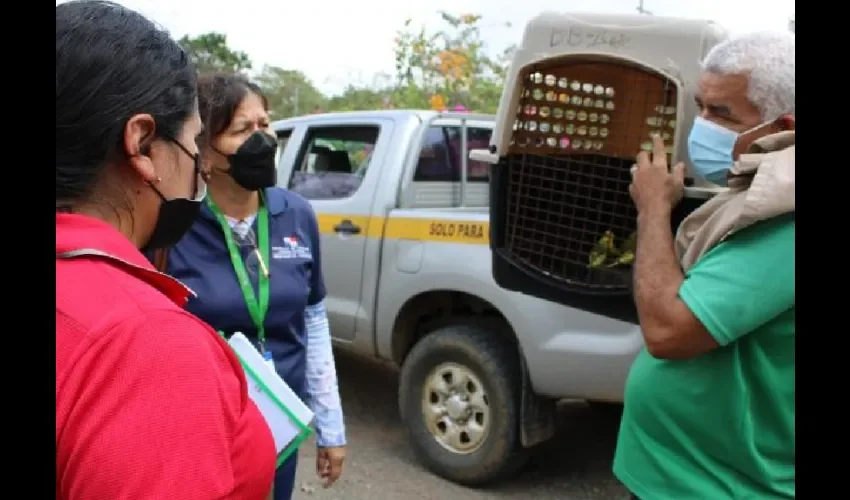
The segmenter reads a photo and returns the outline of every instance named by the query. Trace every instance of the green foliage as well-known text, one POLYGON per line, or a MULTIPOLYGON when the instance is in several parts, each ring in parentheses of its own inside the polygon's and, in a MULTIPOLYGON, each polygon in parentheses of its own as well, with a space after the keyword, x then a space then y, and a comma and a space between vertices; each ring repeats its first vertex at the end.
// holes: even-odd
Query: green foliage
POLYGON ((328 109, 335 111, 371 110, 383 108, 388 97, 392 91, 371 89, 367 87, 356 87, 352 85, 348 85, 340 95, 332 97, 328 103, 328 109))
POLYGON ((488 56, 481 35, 481 16, 473 14, 455 16, 446 12, 440 12, 443 22, 448 26, 444 29, 431 33, 423 27, 412 29, 410 20, 406 21, 404 28, 397 33, 395 54, 396 72, 398 86, 396 96, 401 107, 425 107, 439 109, 461 105, 478 112, 496 112, 508 63, 514 47, 507 48, 497 57, 488 56))
MULTIPOLYGON (((254 78, 267 95, 273 120, 320 111, 346 111, 391 108, 422 109, 443 109, 461 105, 475 112, 495 113, 509 62, 514 50, 513 45, 494 56, 484 45, 481 34, 482 16, 474 14, 455 15, 445 12, 440 12, 444 28, 431 32, 423 26, 416 27, 409 18, 397 33, 395 40, 395 73, 389 81, 380 85, 348 85, 340 95, 325 97, 301 71, 266 65, 254 78)), ((252 62, 246 53, 229 49, 225 35, 212 32, 192 38, 185 36, 179 41, 195 62, 200 72, 244 72, 252 68, 252 62)), ((359 150, 350 152, 362 158, 365 153, 359 150)))
POLYGON ((190 57, 196 65, 199 73, 228 72, 241 72, 252 68, 252 62, 246 53, 230 49, 227 44, 226 35, 215 32, 211 32, 192 38, 187 35, 179 40, 180 45, 187 51, 190 57))
POLYGON ((264 66, 261 73, 254 78, 263 90, 269 102, 270 113, 273 119, 280 119, 312 112, 317 109, 324 109, 327 104, 327 98, 316 88, 308 77, 298 70, 288 70, 273 66, 264 66))

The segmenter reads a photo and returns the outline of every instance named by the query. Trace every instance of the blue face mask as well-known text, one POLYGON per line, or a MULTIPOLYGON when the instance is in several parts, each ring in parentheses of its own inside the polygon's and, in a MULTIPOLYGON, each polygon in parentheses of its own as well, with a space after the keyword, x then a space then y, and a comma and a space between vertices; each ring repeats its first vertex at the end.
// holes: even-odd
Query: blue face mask
POLYGON ((727 175, 733 163, 733 149, 739 137, 738 133, 711 122, 701 117, 696 117, 688 139, 688 151, 691 162, 696 174, 715 184, 723 186, 727 186, 727 175))
POLYGON ((754 127, 740 134, 697 116, 688 138, 688 150, 690 159, 696 173, 710 182, 722 186, 726 186, 728 173, 734 163, 733 150, 740 137, 751 133, 774 122, 768 121, 754 127))

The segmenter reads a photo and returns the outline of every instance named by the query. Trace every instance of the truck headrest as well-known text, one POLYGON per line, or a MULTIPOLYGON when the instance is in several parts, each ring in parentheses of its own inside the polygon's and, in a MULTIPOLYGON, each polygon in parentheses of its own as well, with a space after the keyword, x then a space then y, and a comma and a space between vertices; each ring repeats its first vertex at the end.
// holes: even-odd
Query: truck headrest
POLYGON ((329 159, 327 172, 342 173, 352 173, 351 165, 348 153, 347 151, 328 151, 328 158, 329 159))

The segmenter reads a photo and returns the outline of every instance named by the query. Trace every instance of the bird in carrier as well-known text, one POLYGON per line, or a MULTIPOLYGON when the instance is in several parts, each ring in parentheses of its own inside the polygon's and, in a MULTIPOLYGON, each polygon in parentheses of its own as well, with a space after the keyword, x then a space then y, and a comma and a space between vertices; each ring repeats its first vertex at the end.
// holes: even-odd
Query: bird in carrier
MULTIPOLYGON (((543 13, 530 21, 513 59, 501 100, 488 158, 494 165, 491 184, 491 218, 494 278, 501 287, 565 303, 564 291, 588 295, 629 295, 631 288, 631 265, 637 214, 629 194, 630 169, 639 150, 652 151, 654 135, 662 137, 667 148, 669 165, 687 157, 686 134, 697 112, 692 91, 700 71, 699 63, 710 48, 726 38, 725 31, 713 23, 653 16, 543 13)), ((718 188, 688 173, 689 195, 707 197, 718 188)))

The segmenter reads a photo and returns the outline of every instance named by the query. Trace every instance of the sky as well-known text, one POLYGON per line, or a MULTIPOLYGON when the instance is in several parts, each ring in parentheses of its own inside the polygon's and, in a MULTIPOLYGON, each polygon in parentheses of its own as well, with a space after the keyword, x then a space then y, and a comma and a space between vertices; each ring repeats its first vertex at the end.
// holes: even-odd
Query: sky
MULTIPOLYGON (((356 0, 316 0, 301 2, 281 0, 116 0, 121 4, 143 13, 170 31, 176 39, 186 34, 193 36, 213 31, 226 33, 229 47, 248 53, 257 69, 265 64, 299 70, 306 74, 321 91, 330 94, 338 93, 350 83, 357 85, 374 83, 374 74, 394 71, 393 38, 407 18, 432 30, 441 29, 442 23, 437 12, 443 10, 456 14, 470 13, 482 15, 482 34, 486 44, 494 53, 509 45, 520 41, 524 25, 529 19, 546 10, 571 11, 594 11, 604 13, 636 13, 639 0, 593 0, 589 2, 538 0, 356 0), (592 3, 593 8, 580 7, 592 3)), ((733 33, 762 30, 787 30, 789 20, 795 14, 795 0, 644 0, 643 8, 657 15, 714 20, 733 33)))

